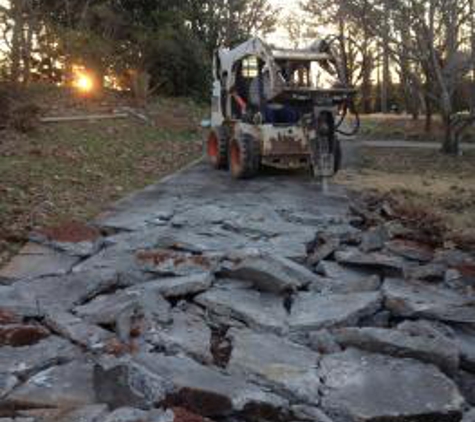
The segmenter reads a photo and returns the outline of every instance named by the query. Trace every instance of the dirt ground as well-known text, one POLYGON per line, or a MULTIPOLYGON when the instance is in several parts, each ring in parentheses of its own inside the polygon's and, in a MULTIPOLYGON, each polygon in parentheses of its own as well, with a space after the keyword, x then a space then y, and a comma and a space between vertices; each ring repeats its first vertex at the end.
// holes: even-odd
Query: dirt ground
POLYGON ((475 247, 475 152, 470 152, 461 157, 451 157, 445 156, 436 151, 414 149, 364 148, 360 151, 360 165, 350 170, 344 171, 336 179, 358 192, 373 192, 386 197, 399 204, 407 210, 412 210, 416 215, 422 211, 426 216, 431 215, 435 218, 443 221, 447 226, 447 242, 455 241, 467 248, 475 247))
MULTIPOLYGON (((0 265, 4 264, 26 240, 30 231, 39 229, 67 221, 86 222, 103 210, 112 202, 147 185, 195 160, 201 153, 202 134, 199 128, 199 121, 207 114, 204 109, 185 99, 161 99, 150 106, 149 115, 155 123, 155 128, 135 118, 41 125, 33 133, 21 134, 12 130, 0 130, 0 265)), ((50 104, 56 104, 43 110, 43 114, 59 116, 112 111, 115 99, 108 99, 88 106, 85 100, 64 99, 50 104)))

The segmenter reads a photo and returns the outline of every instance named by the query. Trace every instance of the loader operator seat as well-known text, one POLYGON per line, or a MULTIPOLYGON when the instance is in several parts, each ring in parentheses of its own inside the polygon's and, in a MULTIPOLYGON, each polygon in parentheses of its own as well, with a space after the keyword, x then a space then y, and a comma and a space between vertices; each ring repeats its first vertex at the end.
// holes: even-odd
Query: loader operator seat
POLYGON ((276 125, 290 125, 298 123, 300 116, 297 110, 291 106, 284 104, 274 103, 268 102, 269 92, 269 86, 270 82, 264 74, 262 77, 262 86, 260 86, 259 76, 253 79, 250 85, 249 94, 249 101, 255 109, 260 110, 262 114, 264 123, 276 125))

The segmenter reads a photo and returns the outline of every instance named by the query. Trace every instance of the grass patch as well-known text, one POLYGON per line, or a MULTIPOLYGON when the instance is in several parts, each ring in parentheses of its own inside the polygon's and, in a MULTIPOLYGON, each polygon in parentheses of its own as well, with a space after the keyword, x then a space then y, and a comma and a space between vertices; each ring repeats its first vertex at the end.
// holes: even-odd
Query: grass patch
POLYGON ((25 241, 30 231, 65 221, 88 221, 112 203, 132 191, 142 188, 164 176, 179 169, 200 156, 202 135, 198 127, 199 120, 206 114, 206 110, 188 101, 163 99, 152 105, 149 115, 156 123, 156 128, 133 119, 106 121, 67 123, 41 126, 35 134, 23 135, 10 131, 4 131, 0 140, 0 263, 4 263, 25 241))
POLYGON ((373 191, 382 195, 388 196, 403 207, 410 209, 426 210, 440 217, 446 222, 448 228, 447 239, 459 239, 459 243, 465 240, 471 244, 471 238, 475 239, 475 152, 470 152, 462 157, 451 157, 443 155, 436 151, 393 149, 383 149, 363 148, 360 154, 363 158, 361 168, 357 170, 343 172, 338 176, 338 180, 356 191, 373 191))
MULTIPOLYGON (((412 117, 405 115, 384 115, 365 115, 361 116, 361 126, 360 135, 363 139, 380 140, 391 140, 424 141, 441 142, 444 135, 444 128, 438 116, 434 116, 432 131, 429 134, 425 129, 425 121, 423 117, 413 121, 412 117)), ((462 142, 475 143, 475 126, 466 131, 462 142)))

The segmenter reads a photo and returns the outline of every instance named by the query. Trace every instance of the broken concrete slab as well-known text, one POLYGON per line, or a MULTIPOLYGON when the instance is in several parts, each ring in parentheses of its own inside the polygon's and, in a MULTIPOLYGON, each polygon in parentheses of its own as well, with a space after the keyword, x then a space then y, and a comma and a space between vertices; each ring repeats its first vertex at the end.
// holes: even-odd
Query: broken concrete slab
MULTIPOLYGON (((20 382, 20 380, 15 376, 11 374, 6 372, 0 371, 0 400, 4 399, 20 382)), ((2 410, 2 401, 0 401, 0 410, 2 410)))
POLYGON ((36 278, 41 277, 67 274, 80 260, 80 257, 76 257, 61 253, 45 246, 28 244, 20 252, 10 263, 0 270, 0 284, 9 284, 19 280, 36 278))
POLYGON ((70 412, 57 422, 98 422, 104 420, 104 419, 108 412, 107 406, 103 404, 97 404, 99 405, 94 405, 82 407, 74 410, 70 412))
POLYGON ((48 228, 31 233, 29 237, 32 242, 45 246, 74 257, 87 257, 95 254, 101 249, 104 243, 101 233, 97 228, 77 222, 68 222, 55 227, 48 228))
POLYGON ((5 406, 13 406, 18 409, 39 408, 71 408, 89 405, 96 403, 95 397, 93 393, 92 372, 92 364, 79 361, 75 361, 67 364, 53 367, 39 373, 31 378, 25 383, 10 393, 4 401, 5 406))
POLYGON ((453 322, 458 323, 475 324, 475 309, 472 298, 463 296, 453 291, 440 286, 429 285, 419 282, 407 282, 401 279, 389 279, 384 282, 383 291, 385 298, 385 306, 394 316, 410 318, 422 318, 453 322))
POLYGON ((163 299, 160 295, 153 292, 151 296, 149 292, 141 288, 133 288, 119 291, 113 294, 98 296, 88 303, 84 305, 75 308, 76 315, 94 324, 103 325, 114 325, 121 314, 128 309, 142 305, 147 298, 154 298, 157 306, 154 312, 159 312, 163 319, 167 321, 169 320, 168 316, 170 304, 163 299))
POLYGON ((7 310, 11 310, 21 315, 29 317, 42 317, 48 312, 60 310, 70 310, 76 305, 81 304, 104 291, 109 290, 120 283, 116 273, 112 272, 100 272, 70 274, 63 276, 44 277, 37 279, 18 281, 12 286, 0 287, 0 308, 7 310))
POLYGON ((456 327, 453 327, 453 338, 457 345, 460 351, 461 365, 462 369, 471 372, 475 374, 475 329, 471 329, 467 327, 460 326, 456 327))
POLYGON ((338 342, 345 348, 350 347, 356 348, 373 353, 384 354, 395 357, 404 358, 412 358, 424 362, 433 364, 446 373, 451 374, 455 373, 459 366, 459 350, 453 342, 442 337, 435 338, 421 335, 415 336, 400 330, 375 328, 345 328, 334 330, 333 334, 338 342))
POLYGON ((151 370, 129 358, 117 359, 109 357, 100 359, 94 367, 93 379, 95 398, 98 402, 107 404, 110 408, 115 409, 128 406, 136 407, 142 409, 151 409, 161 402, 165 397, 167 386, 167 382, 162 375, 151 370))
POLYGON ((198 273, 209 272, 213 272, 221 259, 221 254, 192 254, 187 252, 183 252, 168 250, 145 250, 137 252, 136 257, 138 266, 145 272, 167 276, 187 276, 198 273))
POLYGON ((68 341, 57 337, 50 337, 32 346, 18 347, 4 347, 0 348, 0 367, 7 373, 23 379, 27 378, 50 367, 57 365, 61 365, 72 361, 80 357, 80 351, 68 341))
POLYGON ((424 244, 417 242, 413 241, 396 239, 388 242, 386 242, 385 246, 387 250, 396 255, 400 256, 404 258, 412 261, 416 261, 424 263, 430 263, 434 258, 434 253, 433 249, 424 244))
POLYGON ((300 293, 294 298, 291 314, 289 318, 289 324, 291 332, 298 333, 303 333, 328 328, 335 328, 345 326, 355 326, 361 318, 371 315, 377 312, 381 308, 382 299, 379 293, 357 293, 349 295, 341 294, 328 294, 320 295, 313 293, 300 293))
POLYGON ((291 412, 294 418, 299 421, 320 422, 333 422, 322 410, 316 407, 312 407, 307 405, 293 405, 291 408, 291 412))
POLYGON ((267 331, 279 334, 286 331, 286 327, 287 313, 283 305, 283 301, 279 298, 272 294, 261 293, 253 290, 219 288, 215 288, 197 297, 195 301, 206 308, 211 312, 229 318, 233 318, 243 322, 253 329, 267 331))
MULTIPOLYGON (((367 270, 360 268, 359 269, 344 266, 332 261, 322 261, 315 270, 324 277, 321 284, 325 286, 323 291, 331 293, 337 293, 341 294, 350 293, 378 291, 382 285, 381 276, 374 273, 378 271, 367 270)), ((317 286, 317 291, 321 291, 318 285, 317 286)))
POLYGON ((154 346, 171 354, 185 353, 194 359, 205 364, 212 364, 214 360, 210 349, 211 345, 212 331, 198 311, 189 306, 184 309, 174 309, 171 315, 173 322, 169 325, 157 327, 148 332, 145 339, 154 346))
POLYGON ((307 264, 310 266, 314 266, 326 259, 329 259, 340 246, 340 238, 337 236, 329 234, 325 232, 319 232, 314 240, 307 245, 308 253, 307 264))
POLYGON ((318 280, 317 276, 305 267, 298 264, 286 258, 275 255, 265 254, 259 253, 241 259, 229 268, 226 269, 226 276, 233 279, 240 279, 246 281, 251 281, 257 289, 264 292, 279 293, 295 291, 310 285, 318 280))
POLYGON ((305 336, 301 336, 299 340, 305 344, 310 348, 320 354, 330 354, 337 353, 342 351, 341 347, 336 340, 336 339, 329 330, 324 329, 322 330, 309 332, 305 336))
POLYGON ((321 374, 325 380, 323 389, 322 406, 326 413, 337 421, 349 420, 368 421, 416 421, 436 420, 440 422, 450 422, 460 419, 464 408, 465 402, 455 384, 435 367, 410 359, 396 359, 391 357, 361 352, 354 349, 350 349, 345 352, 323 357, 321 364, 321 374))
POLYGON ((210 367, 203 366, 188 358, 167 356, 156 354, 142 354, 136 357, 137 363, 143 365, 151 371, 161 376, 170 383, 172 387, 168 392, 166 402, 174 406, 182 406, 201 415, 211 417, 222 417, 237 413, 245 413, 249 410, 258 415, 260 411, 265 411, 269 414, 278 415, 289 406, 287 401, 275 395, 265 391, 249 383, 238 377, 227 376, 210 367))
POLYGON ((89 323, 78 317, 68 312, 53 312, 46 315, 45 324, 56 333, 83 347, 92 352, 99 352, 104 351, 109 341, 116 337, 112 333, 96 325, 89 323))
POLYGON ((390 239, 390 235, 387 229, 384 225, 380 225, 372 228, 362 234, 362 238, 361 243, 359 247, 362 252, 366 253, 378 251, 384 248, 385 243, 390 239))
POLYGON ((231 358, 226 369, 230 374, 241 375, 257 383, 269 386, 272 390, 290 398, 306 402, 315 405, 319 404, 319 395, 320 381, 317 371, 318 361, 320 357, 318 353, 272 334, 260 334, 245 330, 233 330, 228 333, 233 346, 231 358))
POLYGON ((445 277, 447 269, 446 265, 435 263, 409 268, 406 269, 404 275, 406 279, 420 280, 432 282, 436 282, 443 281, 445 277))
POLYGON ((150 281, 130 290, 142 290, 149 293, 157 295, 161 295, 167 298, 179 298, 198 294, 206 291, 212 287, 214 279, 213 275, 210 273, 198 273, 182 277, 161 278, 150 281))
POLYGON ((359 267, 368 268, 385 272, 391 274, 401 274, 407 265, 403 258, 381 252, 364 253, 355 248, 351 248, 344 251, 339 251, 335 253, 335 258, 340 264, 359 267))
POLYGON ((462 422, 475 422, 475 408, 474 408, 465 413, 463 417, 462 422))

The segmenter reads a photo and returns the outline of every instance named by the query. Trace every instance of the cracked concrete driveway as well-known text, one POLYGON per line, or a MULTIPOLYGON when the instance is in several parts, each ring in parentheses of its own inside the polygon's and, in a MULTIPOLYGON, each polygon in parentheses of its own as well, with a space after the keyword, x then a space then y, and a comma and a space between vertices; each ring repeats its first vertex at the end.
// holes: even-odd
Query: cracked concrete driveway
POLYGON ((1 421, 127 422, 150 421, 288 421, 346 422, 473 421, 475 398, 475 312, 473 290, 466 288, 472 281, 473 256, 460 251, 435 249, 404 239, 405 229, 396 221, 387 221, 364 210, 355 213, 342 187, 332 186, 327 194, 307 175, 267 174, 250 181, 233 181, 226 173, 210 171, 205 164, 198 164, 124 200, 94 222, 96 235, 73 239, 36 234, 19 256, 0 273, 0 415, 1 421))

